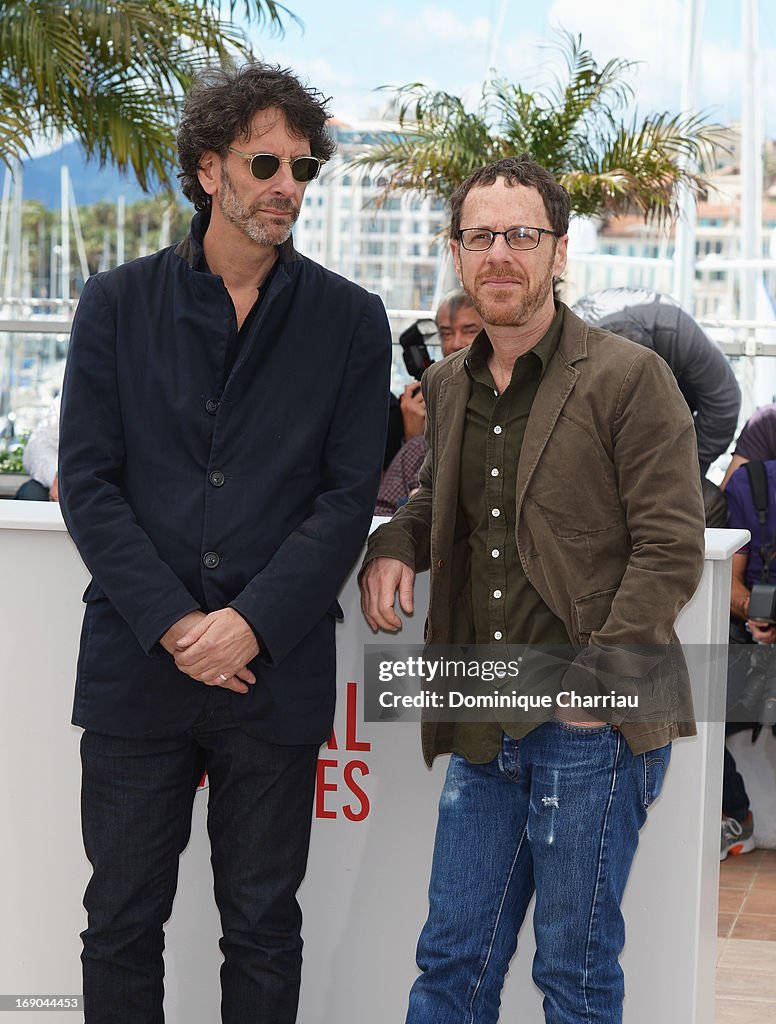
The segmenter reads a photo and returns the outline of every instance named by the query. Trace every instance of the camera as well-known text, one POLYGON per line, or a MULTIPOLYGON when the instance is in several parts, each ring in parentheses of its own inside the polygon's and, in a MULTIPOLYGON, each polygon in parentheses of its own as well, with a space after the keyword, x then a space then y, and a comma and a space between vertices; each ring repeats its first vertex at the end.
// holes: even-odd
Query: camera
POLYGON ((762 621, 776 624, 776 584, 766 583, 755 583, 751 591, 748 615, 749 620, 762 621))
POLYGON ((402 348, 405 366, 409 374, 419 381, 423 373, 434 361, 431 357, 426 346, 426 341, 438 333, 435 321, 431 319, 420 319, 403 331, 399 337, 399 342, 402 348))

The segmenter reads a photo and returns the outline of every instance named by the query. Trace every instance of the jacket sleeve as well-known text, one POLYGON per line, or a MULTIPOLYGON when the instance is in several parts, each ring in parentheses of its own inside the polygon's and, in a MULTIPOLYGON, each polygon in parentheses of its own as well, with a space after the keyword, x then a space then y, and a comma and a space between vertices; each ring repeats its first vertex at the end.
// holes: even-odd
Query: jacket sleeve
MULTIPOLYGON (((676 617, 696 591, 702 573, 705 550, 704 515, 692 417, 667 365, 646 351, 635 357, 620 386, 612 424, 613 457, 620 496, 631 541, 631 554, 604 624, 590 635, 590 644, 580 652, 568 672, 563 685, 579 693, 609 692, 613 679, 638 693, 638 684, 664 657, 669 657, 676 617)), ((617 722, 617 713, 607 720, 617 722)))
POLYGON ((371 295, 350 341, 349 355, 324 446, 322 474, 323 483, 307 517, 288 536, 265 566, 230 603, 251 625, 261 642, 264 658, 277 665, 329 611, 336 611, 336 596, 363 545, 371 522, 384 455, 388 406, 391 351, 390 329, 381 300, 371 295))
POLYGON ((419 488, 409 501, 397 509, 389 523, 384 523, 370 535, 364 560, 360 572, 376 557, 393 557, 405 563, 417 573, 428 570, 430 566, 430 548, 432 513, 433 456, 432 449, 436 411, 435 403, 436 389, 430 382, 430 376, 427 371, 423 376, 421 385, 426 406, 426 421, 425 428, 426 454, 418 473, 419 488))
POLYGON ((676 338, 676 359, 670 364, 683 387, 694 393, 696 406, 695 427, 699 460, 705 469, 727 450, 735 434, 741 403, 741 393, 732 368, 723 353, 694 320, 686 314, 682 314, 678 323, 676 338))
POLYGON ((60 503, 66 525, 97 586, 127 622, 145 652, 149 654, 166 630, 185 614, 200 606, 166 563, 159 556, 147 534, 138 523, 122 489, 125 454, 121 408, 117 383, 116 324, 113 310, 100 281, 92 277, 85 286, 73 322, 61 401, 59 468, 60 503))

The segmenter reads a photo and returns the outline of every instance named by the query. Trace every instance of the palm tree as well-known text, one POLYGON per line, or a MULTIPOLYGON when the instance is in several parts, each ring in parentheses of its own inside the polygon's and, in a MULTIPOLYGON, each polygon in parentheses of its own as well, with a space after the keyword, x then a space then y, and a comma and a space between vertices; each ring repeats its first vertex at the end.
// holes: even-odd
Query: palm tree
POLYGON ((647 218, 662 223, 676 216, 679 187, 685 184, 697 198, 708 185, 692 167, 713 166, 714 147, 724 146, 724 128, 706 122, 703 116, 658 114, 626 124, 618 116, 630 103, 634 91, 625 78, 635 63, 615 57, 600 68, 579 37, 563 32, 560 46, 567 68, 566 82, 558 80, 543 89, 530 91, 495 74, 485 83, 477 110, 469 112, 460 97, 416 83, 394 90, 400 130, 353 163, 360 166, 380 166, 390 177, 383 198, 395 189, 446 198, 479 166, 502 158, 525 153, 548 168, 570 193, 572 210, 579 215, 600 216, 638 210, 647 218))
MULTIPOLYGON (((220 18, 220 0, 0 0, 0 157, 7 165, 27 154, 36 140, 73 136, 80 142, 87 156, 132 172, 146 191, 154 179, 169 189, 175 152, 173 127, 180 99, 196 71, 211 62, 250 58, 250 45, 245 31, 232 21, 220 18)), ((282 31, 282 16, 296 17, 275 0, 241 0, 245 22, 266 23, 274 31, 282 31)), ((239 0, 229 0, 230 15, 234 15, 239 0)))

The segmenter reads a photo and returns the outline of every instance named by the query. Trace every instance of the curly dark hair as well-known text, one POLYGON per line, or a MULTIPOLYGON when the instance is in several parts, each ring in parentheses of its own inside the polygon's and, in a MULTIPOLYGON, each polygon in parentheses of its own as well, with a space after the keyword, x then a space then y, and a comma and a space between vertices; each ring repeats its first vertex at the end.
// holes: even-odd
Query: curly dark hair
POLYGON ((466 197, 473 188, 493 185, 499 177, 504 178, 507 186, 520 185, 536 188, 541 196, 553 230, 565 235, 568 231, 570 200, 567 190, 554 179, 548 170, 525 154, 518 156, 505 158, 476 169, 456 190, 450 198, 451 221, 450 228, 450 237, 456 239, 460 228, 462 208, 466 197))
POLYGON ((335 147, 325 125, 330 113, 325 107, 331 100, 317 90, 304 85, 290 69, 283 69, 278 65, 254 62, 230 69, 207 69, 197 74, 184 102, 177 140, 182 191, 198 210, 208 209, 211 198, 202 188, 196 175, 203 152, 214 151, 225 159, 229 147, 239 137, 248 136, 254 116, 262 110, 277 108, 283 111, 291 134, 309 142, 311 154, 324 161, 331 157, 335 147))

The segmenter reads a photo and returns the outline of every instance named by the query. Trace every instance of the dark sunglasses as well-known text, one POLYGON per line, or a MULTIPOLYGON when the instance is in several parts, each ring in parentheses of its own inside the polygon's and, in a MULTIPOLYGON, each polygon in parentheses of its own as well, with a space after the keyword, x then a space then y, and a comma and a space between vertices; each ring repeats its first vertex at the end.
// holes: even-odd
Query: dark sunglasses
POLYGON ((247 154, 228 146, 228 151, 249 162, 251 174, 258 180, 270 180, 278 171, 283 162, 290 166, 292 176, 296 182, 305 183, 311 181, 317 177, 323 162, 314 156, 300 156, 292 158, 282 158, 270 153, 247 154))

